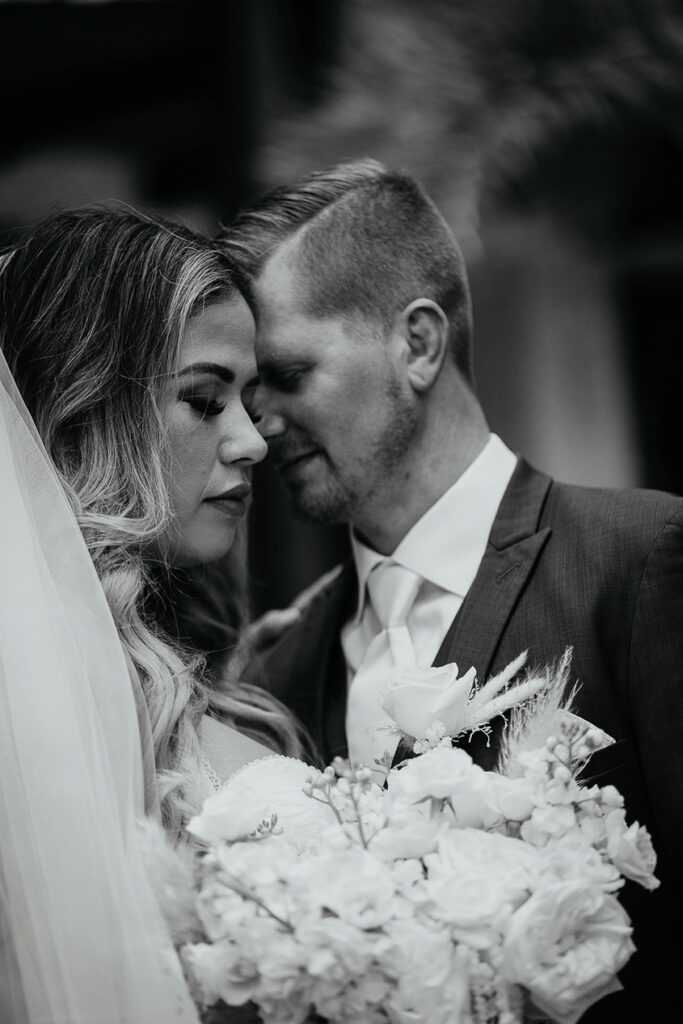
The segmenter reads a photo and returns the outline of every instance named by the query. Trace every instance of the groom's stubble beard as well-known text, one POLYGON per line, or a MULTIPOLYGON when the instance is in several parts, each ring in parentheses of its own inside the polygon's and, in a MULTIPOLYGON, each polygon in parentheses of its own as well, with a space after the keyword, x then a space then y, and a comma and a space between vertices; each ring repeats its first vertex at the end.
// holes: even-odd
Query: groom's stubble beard
POLYGON ((376 500, 396 473, 418 430, 418 418, 415 408, 402 392, 396 379, 391 376, 386 383, 386 415, 377 435, 373 439, 366 452, 353 452, 353 461, 334 460, 326 450, 321 450, 312 438, 297 428, 290 428, 283 438, 270 440, 270 457, 278 467, 295 453, 316 448, 318 453, 303 480, 281 478, 288 492, 295 517, 306 522, 322 524, 354 523, 367 507, 376 500))

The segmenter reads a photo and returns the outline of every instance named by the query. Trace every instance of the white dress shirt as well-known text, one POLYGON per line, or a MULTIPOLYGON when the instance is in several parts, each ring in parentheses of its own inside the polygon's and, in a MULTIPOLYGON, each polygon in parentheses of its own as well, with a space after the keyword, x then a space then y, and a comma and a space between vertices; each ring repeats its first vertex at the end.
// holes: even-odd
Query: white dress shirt
MULTIPOLYGON (((411 569, 424 578, 407 619, 407 624, 414 647, 417 667, 430 667, 477 573, 498 508, 516 465, 517 458, 495 434, 491 434, 483 450, 461 476, 414 525, 401 541, 391 556, 392 561, 411 569)), ((352 533, 352 549, 358 577, 358 600, 355 614, 342 630, 341 641, 347 664, 349 681, 353 678, 371 642, 382 628, 367 598, 366 582, 371 569, 385 557, 364 544, 352 533)))

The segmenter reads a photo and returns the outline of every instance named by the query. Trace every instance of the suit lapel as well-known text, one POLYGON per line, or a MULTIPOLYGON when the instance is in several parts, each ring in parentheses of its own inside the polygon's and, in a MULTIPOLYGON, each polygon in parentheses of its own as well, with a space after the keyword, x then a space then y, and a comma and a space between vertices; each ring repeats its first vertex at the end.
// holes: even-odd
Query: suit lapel
POLYGON ((439 666, 455 661, 463 671, 474 665, 480 682, 487 677, 503 631, 510 618, 521 593, 551 532, 549 528, 538 529, 541 512, 551 481, 549 477, 536 471, 520 459, 502 500, 478 573, 435 658, 434 665, 439 666))
MULTIPOLYGON (((501 503, 478 573, 435 658, 435 667, 455 661, 464 672, 473 664, 481 683, 490 675, 493 660, 504 630, 512 615, 517 602, 551 533, 549 528, 539 529, 541 512, 552 481, 549 477, 532 469, 525 461, 520 459, 501 503)), ((496 765, 503 720, 494 721, 491 739, 479 732, 460 744, 483 768, 492 769, 496 765)))

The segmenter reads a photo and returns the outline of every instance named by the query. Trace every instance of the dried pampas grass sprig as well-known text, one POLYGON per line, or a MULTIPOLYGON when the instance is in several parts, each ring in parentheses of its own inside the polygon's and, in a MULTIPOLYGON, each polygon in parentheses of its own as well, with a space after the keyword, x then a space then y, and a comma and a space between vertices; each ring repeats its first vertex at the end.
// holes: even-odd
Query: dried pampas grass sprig
POLYGON ((543 684, 523 705, 512 709, 502 741, 498 769, 501 774, 513 777, 523 774, 519 763, 519 755, 542 747, 546 739, 557 732, 564 713, 570 711, 577 689, 577 684, 568 692, 568 685, 572 654, 572 647, 567 647, 560 660, 548 666, 542 674, 543 684))
POLYGON ((187 942, 199 942, 204 933, 196 908, 197 879, 196 874, 197 867, 196 848, 186 843, 174 844, 160 824, 154 820, 147 818, 138 823, 143 859, 149 882, 161 910, 172 940, 177 947, 187 942))

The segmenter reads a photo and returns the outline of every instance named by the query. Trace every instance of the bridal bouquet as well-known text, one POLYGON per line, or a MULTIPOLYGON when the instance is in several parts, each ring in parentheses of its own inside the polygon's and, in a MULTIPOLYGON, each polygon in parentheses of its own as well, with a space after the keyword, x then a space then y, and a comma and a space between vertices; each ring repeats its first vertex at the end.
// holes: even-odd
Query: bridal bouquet
POLYGON ((416 755, 389 771, 383 789, 372 781, 370 770, 337 760, 322 773, 294 760, 274 756, 248 766, 207 802, 189 828, 207 847, 199 863, 194 940, 181 945, 181 957, 199 1005, 255 1003, 265 1024, 299 1024, 315 1012, 330 1022, 417 1024, 506 1024, 548 1017, 560 1024, 573 1024, 591 1004, 620 987, 616 975, 634 951, 629 920, 616 895, 626 878, 655 889, 655 857, 647 832, 636 824, 627 827, 622 798, 614 787, 582 786, 576 777, 592 752, 610 739, 560 706, 568 663, 566 658, 556 678, 532 679, 509 686, 519 662, 479 689, 453 665, 403 677, 391 686, 384 705, 416 747, 416 755), (498 771, 483 771, 451 739, 464 731, 489 728, 490 715, 512 709, 498 771))

